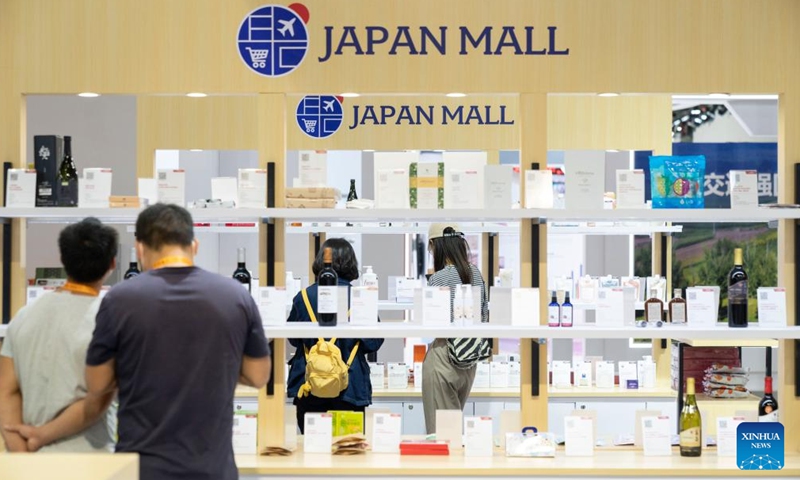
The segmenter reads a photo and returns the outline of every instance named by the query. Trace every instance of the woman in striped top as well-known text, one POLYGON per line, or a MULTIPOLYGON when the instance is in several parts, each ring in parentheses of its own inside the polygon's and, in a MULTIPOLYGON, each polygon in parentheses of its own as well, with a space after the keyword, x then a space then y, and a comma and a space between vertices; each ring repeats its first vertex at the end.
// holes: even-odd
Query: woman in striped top
MULTIPOLYGON (((429 346, 423 365, 422 397, 427 433, 435 433, 435 418, 437 410, 463 410, 471 390, 475 375, 477 362, 490 356, 490 348, 486 339, 464 338, 451 338, 449 339, 437 339, 429 346)), ((452 223, 440 224, 431 224, 429 231, 429 251, 433 254, 435 272, 428 281, 429 286, 451 287, 451 322, 455 295, 455 287, 459 285, 480 286, 480 321, 488 323, 488 303, 485 283, 479 270, 476 266, 469 263, 469 247, 457 224, 452 223)))

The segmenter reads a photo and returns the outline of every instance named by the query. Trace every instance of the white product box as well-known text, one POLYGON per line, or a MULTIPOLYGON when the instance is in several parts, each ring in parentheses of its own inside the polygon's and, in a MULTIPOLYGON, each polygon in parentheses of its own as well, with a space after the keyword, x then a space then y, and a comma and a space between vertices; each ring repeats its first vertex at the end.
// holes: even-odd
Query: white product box
POLYGON ((641 360, 637 362, 637 376, 639 388, 645 388, 649 389, 655 387, 656 373, 656 364, 649 360, 641 360))
POLYGON ((577 365, 576 379, 575 384, 580 387, 591 387, 593 383, 593 377, 592 373, 593 367, 593 361, 586 361, 579 362, 577 365))
POLYGON ((509 379, 510 367, 508 362, 491 362, 490 383, 491 388, 509 388, 509 379))
POLYGON ((598 361, 596 364, 596 386, 599 388, 614 388, 615 364, 609 361, 598 361))
POLYGON ((405 390, 408 386, 408 366, 404 363, 388 363, 388 388, 394 390, 405 390))
POLYGON ((238 169, 237 199, 236 206, 239 208, 264 208, 266 205, 267 191, 267 169, 238 169))
POLYGON ((395 300, 400 303, 405 302, 410 302, 414 301, 415 295, 415 290, 422 286, 420 280, 414 278, 394 277, 395 281, 395 300))
POLYGON ((414 389, 422 389, 423 373, 423 362, 414 362, 414 389))
POLYGON ((592 303, 596 301, 597 297, 597 291, 599 287, 599 280, 588 275, 585 275, 578 280, 578 295, 576 299, 581 302, 592 303))
POLYGON ((327 186, 327 152, 323 151, 300 151, 299 168, 299 178, 301 187, 323 187, 327 186))
POLYGON ((552 172, 549 170, 525 170, 525 208, 532 209, 530 208, 544 209, 553 208, 553 195, 552 172))
POLYGON ((273 326, 286 324, 287 315, 287 292, 285 287, 259 287, 258 292, 257 302, 263 325, 273 326))
POLYGON ((257 400, 236 399, 234 402, 233 423, 233 446, 234 454, 244 454, 253 455, 257 454, 257 428, 258 406, 257 400))
POLYGON ((109 208, 109 199, 112 189, 112 182, 113 172, 111 168, 84 168, 83 173, 78 183, 78 208, 109 208))
POLYGON ((621 389, 628 389, 628 380, 633 380, 637 381, 638 386, 638 366, 636 361, 619 361, 619 384, 621 389))
POLYGON ((490 295, 492 300, 490 314, 490 323, 497 325, 528 326, 539 326, 539 288, 522 288, 492 287, 490 295))
POLYGON ((376 325, 378 322, 378 289, 374 287, 368 287, 356 286, 350 288, 350 323, 356 325, 376 325))
POLYGON ((778 328, 787 326, 786 300, 786 289, 774 287, 759 287, 757 290, 758 324, 759 327, 776 327, 778 328))
POLYGON ((234 177, 215 177, 211 179, 211 198, 221 200, 224 202, 231 202, 236 206, 238 199, 238 180, 234 177))
POLYGON ((635 310, 634 289, 630 287, 617 287, 613 288, 600 288, 598 292, 596 315, 596 325, 599 327, 618 327, 633 326, 635 323, 635 310))
POLYGON ((565 205, 568 210, 584 210, 603 209, 605 176, 605 152, 599 151, 566 151, 564 156, 565 174, 565 205))
POLYGON ((557 388, 564 388, 572 386, 571 377, 571 362, 567 361, 552 361, 552 385, 557 388))
POLYGON ((386 367, 384 363, 379 362, 377 363, 369 363, 370 371, 370 381, 372 385, 373 390, 384 390, 386 386, 385 371, 386 367))
POLYGON ((479 417, 465 417, 464 422, 464 457, 493 457, 493 425, 492 418, 484 416, 479 417))
POLYGON ((414 302, 415 316, 415 322, 421 321, 421 325, 432 326, 449 326, 451 323, 451 312, 450 291, 450 287, 426 287, 416 290, 414 302))
POLYGON ((185 191, 185 170, 179 169, 170 169, 166 170, 157 170, 157 186, 158 202, 182 206, 186 206, 185 191))
POLYGON ((304 453, 316 453, 331 454, 332 450, 332 414, 328 413, 306 413, 304 419, 304 445, 303 447, 304 453))
POLYGON ((719 303, 719 286, 708 286, 706 287, 690 287, 686 289, 687 303, 687 323, 689 327, 714 327, 718 321, 719 303))
POLYGON ((476 370, 475 379, 473 383, 473 389, 486 389, 491 388, 491 367, 490 362, 482 361, 477 363, 476 370))
POLYGON ((410 208, 409 195, 408 197, 409 173, 407 168, 396 168, 394 169, 381 169, 377 171, 377 183, 375 193, 375 209, 406 209, 410 208))
POLYGON ((445 179, 445 188, 444 207, 450 209, 482 209, 483 206, 480 201, 482 197, 483 186, 483 174, 481 170, 459 170, 455 169, 447 171, 445 179))
POLYGON ((509 361, 508 388, 519 388, 521 385, 521 367, 519 361, 509 361))
POLYGON ((512 208, 512 199, 513 167, 509 165, 486 165, 484 168, 484 207, 488 210, 506 210, 512 208))
POLYGON ((6 181, 6 208, 34 208, 36 201, 36 190, 37 174, 35 169, 9 169, 6 181))
POLYGON ((729 186, 731 209, 752 208, 758 207, 758 184, 757 179, 758 175, 756 170, 731 170, 729 173, 729 186))
POLYGON ((152 205, 158 202, 159 198, 158 191, 158 183, 156 179, 152 178, 137 178, 137 194, 140 199, 148 205, 152 205))
POLYGON ((645 208, 645 177, 644 170, 638 169, 633 170, 616 170, 616 177, 617 184, 616 195, 616 205, 618 209, 635 208, 645 208))

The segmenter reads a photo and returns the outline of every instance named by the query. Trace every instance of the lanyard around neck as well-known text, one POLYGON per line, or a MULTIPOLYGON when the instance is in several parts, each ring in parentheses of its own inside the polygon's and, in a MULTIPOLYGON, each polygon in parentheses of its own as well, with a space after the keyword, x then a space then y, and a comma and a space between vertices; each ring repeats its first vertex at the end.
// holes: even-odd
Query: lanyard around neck
POLYGON ((153 264, 153 269, 159 269, 164 267, 168 265, 176 265, 189 267, 193 266, 192 260, 185 257, 175 256, 169 256, 161 259, 157 261, 153 264))
POLYGON ((78 294, 92 296, 99 296, 100 291, 92 287, 86 285, 70 282, 66 282, 61 288, 61 290, 68 291, 74 294, 78 294))

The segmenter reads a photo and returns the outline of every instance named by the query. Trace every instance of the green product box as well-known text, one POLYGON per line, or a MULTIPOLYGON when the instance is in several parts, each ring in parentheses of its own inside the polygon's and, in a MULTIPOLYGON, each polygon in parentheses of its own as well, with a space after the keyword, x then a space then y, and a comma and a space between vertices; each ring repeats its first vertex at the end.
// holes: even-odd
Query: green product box
POLYGON ((410 164, 409 173, 409 183, 410 205, 412 209, 444 209, 444 162, 430 163, 422 163, 414 162, 410 164))
POLYGON ((354 434, 362 434, 364 430, 364 417, 363 412, 343 411, 329 411, 328 413, 332 414, 332 433, 333 437, 337 437, 354 434))

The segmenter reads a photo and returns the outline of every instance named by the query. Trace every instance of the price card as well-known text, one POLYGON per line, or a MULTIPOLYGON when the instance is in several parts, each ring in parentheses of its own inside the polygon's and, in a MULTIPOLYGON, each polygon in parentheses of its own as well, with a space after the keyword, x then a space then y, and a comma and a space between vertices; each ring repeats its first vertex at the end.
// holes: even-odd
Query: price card
POLYGON ((512 208, 512 198, 513 168, 509 165, 486 165, 484 168, 484 205, 487 210, 506 210, 512 208))
POLYGON ((157 184, 158 202, 182 206, 186 206, 185 193, 185 171, 181 169, 171 169, 167 170, 158 170, 157 175, 157 184))
POLYGON ((642 425, 643 445, 643 452, 645 456, 670 456, 672 452, 671 447, 671 440, 670 421, 668 416, 658 416, 656 417, 645 417, 641 418, 642 425))
POLYGON ((621 388, 628 388, 628 381, 631 380, 637 381, 637 387, 638 383, 637 362, 633 361, 619 361, 619 384, 621 388))
POLYGON ((568 456, 592 456, 594 452, 594 419, 589 416, 567 416, 564 418, 565 430, 565 454, 568 456))
POLYGON ((285 287, 262 287, 258 289, 258 306, 263 325, 282 325, 286 323, 287 314, 286 316, 287 293, 285 287))
POLYGON ((422 324, 426 326, 449 326, 451 323, 451 314, 450 287, 426 287, 422 289, 422 324))
MULTIPOLYGON (((459 450, 462 448, 464 423, 463 418, 463 412, 460 410, 436 410, 435 415, 436 439, 449 442, 449 446, 450 450, 459 450)), ((489 435, 491 438, 491 429, 489 435)))
POLYGON ((746 422, 746 418, 741 416, 733 417, 717 417, 717 455, 721 457, 726 456, 735 457, 737 445, 737 429, 740 423, 746 422))
POLYGON ((422 389, 423 371, 423 362, 414 362, 414 389, 422 389))
POLYGON ((480 201, 480 195, 475 193, 483 189, 483 172, 476 169, 470 169, 466 170, 449 170, 446 174, 448 177, 448 184, 445 189, 444 207, 458 209, 481 209, 483 206, 480 201))
POLYGON ((543 208, 541 209, 553 208, 553 189, 552 172, 549 170, 525 170, 525 208, 543 208))
POLYGON ((400 414, 392 413, 374 413, 372 420, 372 451, 376 453, 398 453, 401 440, 401 436, 402 418, 400 414))
POLYGON ((691 327, 712 327, 716 326, 718 314, 718 304, 714 289, 705 287, 691 287, 687 289, 687 324, 691 327))
POLYGON ((758 207, 758 193, 757 170, 731 170, 729 173, 731 209, 752 208, 758 207))
MULTIPOLYGON (((6 208, 34 208, 36 205, 36 185, 37 175, 36 170, 18 169, 9 169, 6 181, 6 208)), ((106 198, 106 206, 109 204, 106 198)))
POLYGON ((599 388, 607 388, 609 389, 614 388, 614 380, 615 366, 614 362, 604 361, 598 361, 596 364, 596 386, 599 388))
POLYGON ((645 208, 645 178, 644 171, 640 169, 634 170, 616 170, 617 187, 616 192, 616 205, 618 209, 633 208, 645 208))
POLYGON ((356 286, 350 288, 350 323, 356 325, 376 325, 378 322, 378 299, 379 293, 377 288, 371 287, 356 286))
POLYGON ((571 362, 567 361, 552 361, 552 383, 554 387, 561 388, 566 388, 572 386, 571 377, 571 362))
POLYGON ((385 390, 385 363, 369 363, 370 371, 370 380, 373 390, 385 390))
POLYGON ((420 281, 414 278, 410 278, 396 277, 395 282, 396 302, 413 302, 415 290, 420 287, 420 281))
POLYGON ((327 153, 323 151, 301 151, 299 163, 300 186, 305 187, 323 187, 327 185, 327 153))
POLYGON ((768 287, 759 287, 757 291, 758 305, 758 327, 776 327, 778 328, 787 326, 786 302, 786 292, 785 288, 768 287))
POLYGON ((388 388, 396 390, 405 390, 408 386, 408 368, 405 363, 388 363, 388 388))
POLYGON ((377 173, 377 187, 375 190, 375 209, 406 209, 410 208, 409 195, 408 196, 409 175, 407 169, 380 169, 377 173))
POLYGON ((324 453, 331 454, 332 450, 332 414, 328 413, 306 413, 304 419, 304 453, 324 453))
POLYGON ((491 417, 482 416, 478 417, 466 417, 464 421, 464 457, 491 457, 493 454, 493 425, 491 417))
POLYGON ((238 182, 237 191, 238 201, 236 205, 239 208, 263 208, 266 206, 267 188, 267 170, 263 169, 238 169, 238 182))
POLYGON ((508 388, 509 384, 509 366, 508 362, 491 362, 490 383, 491 388, 508 388))
POLYGON ((257 425, 258 403, 255 401, 236 401, 234 405, 233 432, 233 449, 235 454, 257 454, 257 425))
POLYGON ((491 367, 489 362, 482 361, 477 363, 476 370, 475 378, 473 382, 473 389, 487 389, 491 387, 491 367))

